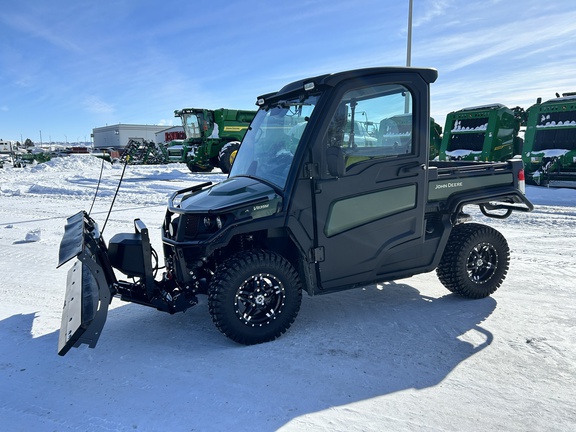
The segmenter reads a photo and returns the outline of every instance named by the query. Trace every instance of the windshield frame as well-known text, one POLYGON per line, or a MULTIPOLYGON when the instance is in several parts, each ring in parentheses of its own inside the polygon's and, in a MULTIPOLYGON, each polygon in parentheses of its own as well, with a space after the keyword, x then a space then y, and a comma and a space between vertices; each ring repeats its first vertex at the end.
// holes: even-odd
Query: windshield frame
POLYGON ((182 125, 185 131, 186 137, 188 139, 196 139, 201 138, 202 134, 201 123, 202 119, 200 118, 202 114, 198 112, 188 112, 180 114, 182 121, 182 125), (191 124, 193 123, 188 120, 192 118, 196 119, 195 125, 191 124))
POLYGON ((244 176, 258 179, 281 191, 285 190, 297 154, 304 145, 305 137, 310 118, 318 105, 320 98, 319 93, 297 95, 278 100, 261 107, 256 114, 240 146, 230 173, 230 177, 239 176, 244 176))

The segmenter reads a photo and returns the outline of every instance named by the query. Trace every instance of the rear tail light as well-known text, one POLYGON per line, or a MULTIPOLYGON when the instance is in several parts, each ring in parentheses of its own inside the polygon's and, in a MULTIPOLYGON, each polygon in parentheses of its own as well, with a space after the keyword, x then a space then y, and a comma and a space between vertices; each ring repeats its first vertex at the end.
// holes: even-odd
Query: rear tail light
POLYGON ((520 191, 524 194, 525 194, 525 174, 524 169, 520 169, 518 173, 518 183, 520 191))

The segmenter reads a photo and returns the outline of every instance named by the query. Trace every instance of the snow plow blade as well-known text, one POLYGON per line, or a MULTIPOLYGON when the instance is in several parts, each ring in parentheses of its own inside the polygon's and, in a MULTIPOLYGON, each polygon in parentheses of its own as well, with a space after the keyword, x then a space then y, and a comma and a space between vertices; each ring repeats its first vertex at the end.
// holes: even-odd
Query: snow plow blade
POLYGON ((58 345, 58 354, 64 356, 71 348, 86 344, 91 348, 95 347, 105 323, 111 298, 115 293, 114 283, 116 281, 112 267, 109 263, 105 244, 100 236, 96 222, 85 212, 80 212, 68 218, 64 235, 61 241, 58 268, 75 257, 77 260, 67 275, 67 284, 58 345))

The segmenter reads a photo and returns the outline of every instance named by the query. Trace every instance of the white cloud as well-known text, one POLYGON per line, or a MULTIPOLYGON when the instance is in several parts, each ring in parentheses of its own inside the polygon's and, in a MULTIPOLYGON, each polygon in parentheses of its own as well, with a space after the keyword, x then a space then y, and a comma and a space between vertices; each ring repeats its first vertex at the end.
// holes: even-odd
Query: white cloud
POLYGON ((432 58, 437 59, 435 63, 441 62, 445 65, 442 71, 450 72, 484 62, 498 56, 509 56, 507 60, 510 65, 518 58, 525 58, 538 51, 550 54, 554 53, 566 55, 564 48, 573 51, 572 42, 576 36, 576 12, 570 11, 561 14, 549 15, 544 19, 540 16, 536 16, 526 19, 504 22, 499 25, 493 25, 483 28, 478 28, 478 23, 474 26, 474 30, 453 33, 449 36, 427 37, 417 48, 423 53, 422 58, 432 58))
POLYGON ((427 2, 422 6, 413 5, 413 27, 419 27, 432 21, 441 16, 445 15, 455 2, 452 0, 433 0, 428 2, 427 2))
POLYGON ((502 77, 494 78, 499 73, 486 73, 480 70, 472 73, 453 74, 444 80, 442 73, 438 82, 432 85, 431 92, 431 115, 444 127, 445 116, 450 112, 472 106, 476 106, 484 104, 500 103, 511 108, 520 106, 526 109, 533 105, 538 97, 546 100, 554 98, 556 92, 561 93, 572 91, 576 88, 572 73, 573 69, 571 65, 563 65, 561 61, 532 66, 532 68, 512 70, 502 73, 502 77))
POLYGON ((54 31, 47 26, 44 22, 32 18, 30 14, 10 14, 5 12, 0 15, 0 22, 2 22, 6 25, 19 32, 23 32, 38 38, 42 39, 47 42, 62 49, 69 51, 78 52, 82 51, 81 47, 70 40, 61 36, 58 31, 54 31))
POLYGON ((90 112, 96 114, 112 114, 115 110, 114 106, 101 100, 98 96, 89 96, 84 99, 83 104, 85 109, 90 112))

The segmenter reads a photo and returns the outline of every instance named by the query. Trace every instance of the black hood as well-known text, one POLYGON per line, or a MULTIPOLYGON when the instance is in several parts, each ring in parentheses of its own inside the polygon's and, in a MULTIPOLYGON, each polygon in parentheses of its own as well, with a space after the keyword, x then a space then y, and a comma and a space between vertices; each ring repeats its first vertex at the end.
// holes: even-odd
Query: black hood
POLYGON ((280 198, 273 188, 258 180, 253 178, 243 177, 231 177, 209 188, 200 191, 186 198, 181 202, 180 207, 186 211, 192 212, 213 213, 225 211, 241 207, 265 203, 280 198))

